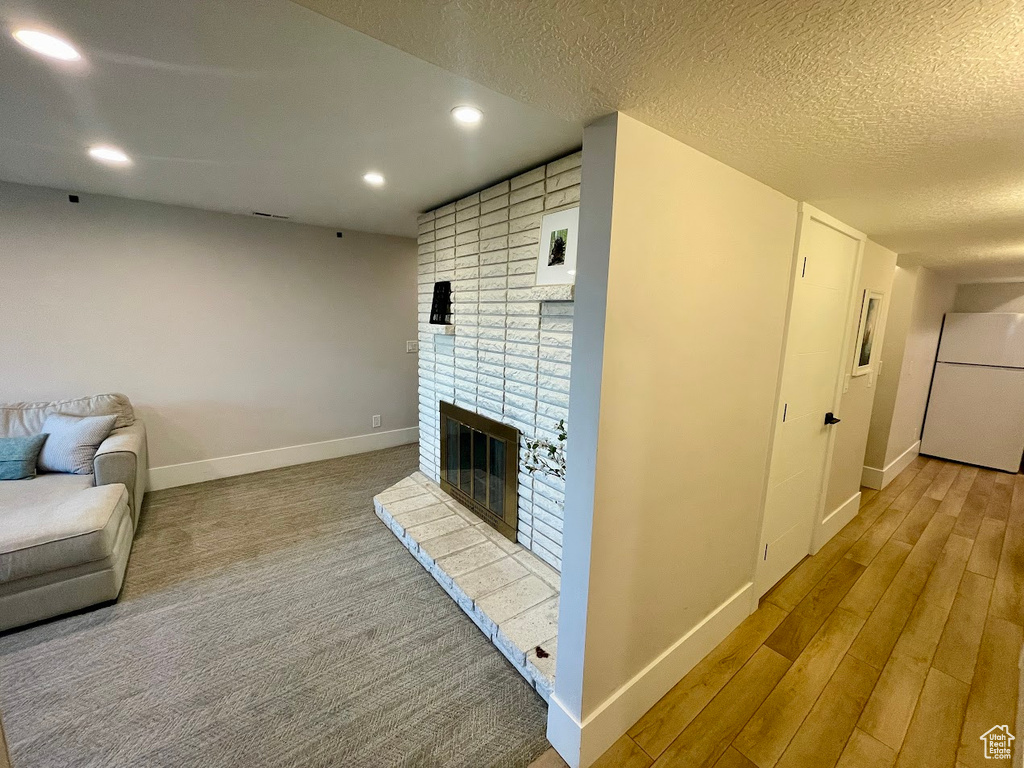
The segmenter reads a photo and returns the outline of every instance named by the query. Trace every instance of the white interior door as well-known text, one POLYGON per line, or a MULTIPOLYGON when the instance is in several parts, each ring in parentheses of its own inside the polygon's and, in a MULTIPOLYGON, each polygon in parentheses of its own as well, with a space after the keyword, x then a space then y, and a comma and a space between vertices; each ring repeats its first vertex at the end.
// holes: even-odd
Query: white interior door
POLYGON ((853 317, 853 291, 858 282, 864 235, 807 206, 802 206, 779 400, 773 442, 755 585, 758 598, 810 552, 814 525, 820 520, 826 468, 831 453, 833 428, 826 423, 826 413, 839 417, 839 404, 847 366, 844 358, 853 317))

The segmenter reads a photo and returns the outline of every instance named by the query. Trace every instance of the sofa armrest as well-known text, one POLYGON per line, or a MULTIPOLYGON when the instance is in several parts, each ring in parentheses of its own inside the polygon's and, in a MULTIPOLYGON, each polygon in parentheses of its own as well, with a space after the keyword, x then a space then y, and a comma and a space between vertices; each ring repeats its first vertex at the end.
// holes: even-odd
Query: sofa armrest
POLYGON ((137 419, 133 425, 114 430, 100 446, 94 459, 93 467, 96 486, 118 483, 123 483, 128 491, 132 511, 133 523, 137 526, 139 514, 146 487, 148 467, 148 453, 145 426, 137 419))

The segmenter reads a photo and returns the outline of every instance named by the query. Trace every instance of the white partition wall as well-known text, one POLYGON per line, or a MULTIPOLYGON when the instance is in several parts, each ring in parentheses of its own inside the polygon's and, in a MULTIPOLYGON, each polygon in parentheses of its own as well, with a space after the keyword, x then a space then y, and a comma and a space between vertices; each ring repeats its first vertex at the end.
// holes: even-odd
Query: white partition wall
POLYGON ((777 384, 797 215, 796 201, 620 113, 598 121, 585 132, 580 241, 571 387, 569 452, 557 674, 549 717, 549 738, 571 765, 589 765, 747 615, 777 384))

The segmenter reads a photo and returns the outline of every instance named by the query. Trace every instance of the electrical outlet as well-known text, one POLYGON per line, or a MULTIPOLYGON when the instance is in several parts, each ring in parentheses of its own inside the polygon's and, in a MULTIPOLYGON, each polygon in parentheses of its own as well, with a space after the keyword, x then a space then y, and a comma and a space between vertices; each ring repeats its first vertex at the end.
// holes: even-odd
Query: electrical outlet
POLYGON ((418 352, 418 341, 407 341, 406 346, 406 353, 414 353, 418 352))
POLYGON ((372 428, 381 428, 381 415, 374 415, 372 418, 372 428))

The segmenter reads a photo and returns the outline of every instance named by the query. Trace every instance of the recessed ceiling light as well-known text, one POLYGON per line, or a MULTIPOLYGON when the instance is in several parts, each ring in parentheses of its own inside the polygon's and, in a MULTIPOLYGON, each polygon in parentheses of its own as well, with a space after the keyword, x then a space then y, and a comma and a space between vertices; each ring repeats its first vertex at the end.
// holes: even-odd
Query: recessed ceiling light
POLYGON ((369 185, 377 187, 381 186, 385 183, 385 179, 383 175, 377 172, 371 171, 364 174, 363 179, 369 185))
POLYGON ((25 29, 18 29, 12 35, 19 43, 33 51, 45 56, 63 61, 76 61, 82 58, 80 53, 68 42, 55 36, 37 30, 25 29))
POLYGON ((94 146, 88 149, 89 155, 96 160, 107 164, 116 165, 126 165, 131 162, 130 158, 121 150, 110 146, 94 146))
POLYGON ((477 108, 470 106, 458 106, 452 110, 452 115, 456 122, 465 125, 477 125, 482 119, 482 112, 477 108))

